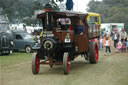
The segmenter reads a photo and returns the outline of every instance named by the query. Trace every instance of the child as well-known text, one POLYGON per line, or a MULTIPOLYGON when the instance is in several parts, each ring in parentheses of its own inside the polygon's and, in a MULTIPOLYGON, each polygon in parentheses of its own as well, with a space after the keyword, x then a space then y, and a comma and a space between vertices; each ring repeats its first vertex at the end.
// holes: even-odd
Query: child
POLYGON ((99 43, 100 47, 99 45, 100 49, 101 52, 103 49, 103 41, 102 36, 100 36, 99 43))
POLYGON ((110 50, 111 41, 109 37, 107 36, 104 40, 105 53, 105 55, 106 57, 108 50, 110 55, 111 55, 111 48, 110 50))
POLYGON ((116 46, 116 52, 121 52, 122 45, 121 41, 119 41, 116 46))

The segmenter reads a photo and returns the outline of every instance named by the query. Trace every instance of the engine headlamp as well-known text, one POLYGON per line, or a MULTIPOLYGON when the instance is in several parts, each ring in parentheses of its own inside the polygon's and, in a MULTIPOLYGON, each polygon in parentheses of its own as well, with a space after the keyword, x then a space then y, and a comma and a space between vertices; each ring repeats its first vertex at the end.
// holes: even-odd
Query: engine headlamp
POLYGON ((11 45, 14 45, 14 42, 12 41, 10 41, 11 45))

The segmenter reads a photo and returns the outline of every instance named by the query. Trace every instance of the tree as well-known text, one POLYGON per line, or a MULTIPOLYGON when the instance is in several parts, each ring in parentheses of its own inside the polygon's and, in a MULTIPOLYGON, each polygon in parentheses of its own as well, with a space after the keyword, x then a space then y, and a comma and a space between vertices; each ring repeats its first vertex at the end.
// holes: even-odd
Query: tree
POLYGON ((33 23, 35 23, 36 20, 33 20, 32 17, 34 15, 35 11, 39 10, 43 10, 45 5, 45 4, 50 3, 52 4, 54 10, 59 10, 59 8, 57 4, 56 5, 56 1, 62 2, 64 0, 55 0, 57 1, 53 0, 0 0, 0 13, 3 14, 7 14, 11 23, 13 23, 17 21, 19 22, 30 23, 28 24, 33 23), (1 10, 2 8, 2 12, 1 10))

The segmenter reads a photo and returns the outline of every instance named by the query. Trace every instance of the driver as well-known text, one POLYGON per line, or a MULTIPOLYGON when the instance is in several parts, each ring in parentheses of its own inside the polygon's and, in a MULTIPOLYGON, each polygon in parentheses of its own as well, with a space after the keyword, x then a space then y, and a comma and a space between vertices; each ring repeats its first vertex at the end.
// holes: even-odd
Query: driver
POLYGON ((59 20, 62 30, 67 30, 71 29, 71 20, 68 18, 60 18, 59 20))

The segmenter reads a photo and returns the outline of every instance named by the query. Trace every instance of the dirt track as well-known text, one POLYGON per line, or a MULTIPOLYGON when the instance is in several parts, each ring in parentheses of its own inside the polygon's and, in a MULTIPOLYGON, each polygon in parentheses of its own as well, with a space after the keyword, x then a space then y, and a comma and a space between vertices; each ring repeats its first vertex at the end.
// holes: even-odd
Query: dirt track
POLYGON ((96 64, 90 64, 81 57, 79 57, 72 62, 71 66, 71 70, 69 75, 64 75, 63 72, 63 66, 55 66, 52 68, 46 65, 41 66, 40 73, 37 75, 33 75, 31 71, 31 60, 28 62, 11 66, 7 68, 2 68, 0 76, 2 76, 1 81, 1 85, 128 85, 128 53, 115 53, 113 52, 111 56, 104 56, 102 51, 101 53, 100 51, 100 58, 98 63, 96 64))

